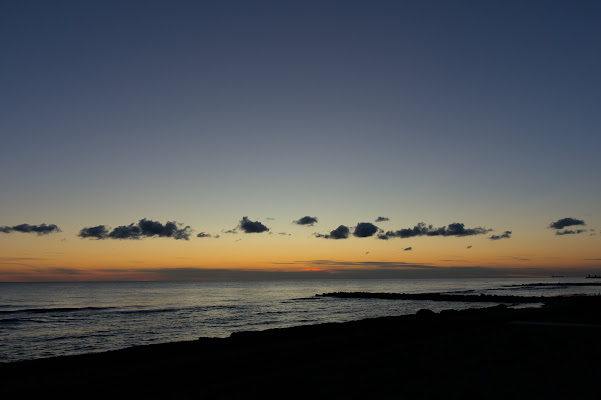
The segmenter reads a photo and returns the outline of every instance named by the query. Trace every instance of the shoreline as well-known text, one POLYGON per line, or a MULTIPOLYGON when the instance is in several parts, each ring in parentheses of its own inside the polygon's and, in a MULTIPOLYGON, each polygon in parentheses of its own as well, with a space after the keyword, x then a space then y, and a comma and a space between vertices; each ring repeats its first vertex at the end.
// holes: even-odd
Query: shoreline
POLYGON ((460 396, 495 398, 519 397, 540 398, 561 398, 579 396, 601 396, 601 389, 587 382, 595 382, 601 369, 598 361, 601 356, 601 297, 580 297, 576 296, 538 308, 512 309, 502 305, 480 309, 432 311, 424 309, 413 315, 374 318, 340 323, 329 323, 235 333, 226 338, 201 338, 192 341, 145 345, 107 352, 31 360, 0 364, 0 379, 4 393, 22 396, 26 394, 57 394, 68 397, 87 392, 93 387, 96 393, 106 395, 124 394, 169 397, 204 395, 219 397, 275 397, 289 392, 316 397, 343 397, 401 395, 411 398, 460 396))

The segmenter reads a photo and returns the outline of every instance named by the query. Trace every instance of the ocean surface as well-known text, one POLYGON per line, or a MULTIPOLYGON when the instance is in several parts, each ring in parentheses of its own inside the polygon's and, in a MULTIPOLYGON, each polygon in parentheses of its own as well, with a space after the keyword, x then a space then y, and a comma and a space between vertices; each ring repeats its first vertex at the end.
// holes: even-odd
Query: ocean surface
POLYGON ((327 292, 350 291, 403 293, 419 293, 434 292, 472 294, 545 295, 599 294, 601 287, 554 286, 536 287, 520 287, 512 286, 532 283, 588 282, 592 279, 557 278, 539 279, 496 279, 353 280, 224 281, 202 282, 109 282, 65 283, 0 283, 0 362, 10 362, 22 360, 114 350, 133 346, 196 339, 200 337, 226 337, 237 331, 261 330, 327 322, 341 322, 375 317, 411 314, 425 307, 437 312, 444 309, 460 309, 492 306, 494 303, 473 303, 364 299, 319 298, 314 295, 327 292))

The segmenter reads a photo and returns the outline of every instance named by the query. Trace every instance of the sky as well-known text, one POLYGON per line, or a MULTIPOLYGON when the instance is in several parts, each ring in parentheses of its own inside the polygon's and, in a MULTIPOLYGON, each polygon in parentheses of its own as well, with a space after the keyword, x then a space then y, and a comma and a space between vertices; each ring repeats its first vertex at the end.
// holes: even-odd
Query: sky
POLYGON ((601 23, 601 3, 597 1, 147 1, 22 1, 0 3, 0 281, 170 280, 211 279, 362 278, 433 278, 601 274, 601 23))

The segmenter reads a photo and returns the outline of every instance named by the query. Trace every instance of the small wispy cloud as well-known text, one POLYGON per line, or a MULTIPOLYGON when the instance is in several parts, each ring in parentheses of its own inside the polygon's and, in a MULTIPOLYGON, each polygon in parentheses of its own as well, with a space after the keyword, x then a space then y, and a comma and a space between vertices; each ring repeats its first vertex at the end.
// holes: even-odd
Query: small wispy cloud
POLYGON ((510 231, 505 231, 503 234, 499 235, 493 235, 489 237, 490 240, 494 240, 507 239, 511 237, 512 232, 510 231))
POLYGON ((326 260, 309 260, 307 261, 297 261, 288 264, 299 264, 324 267, 366 267, 389 268, 423 268, 428 269, 439 268, 425 263, 414 263, 398 262, 394 261, 390 262, 386 261, 348 261, 326 260))
POLYGON ((555 235, 570 235, 583 233, 588 231, 586 230, 581 229, 573 230, 569 229, 565 229, 562 231, 556 231, 555 235))
POLYGON ((48 260, 48 258, 32 257, 0 257, 0 262, 22 261, 33 261, 48 260))
MULTIPOLYGON (((213 237, 213 235, 209 233, 201 232, 197 234, 196 237, 201 238, 209 238, 213 237)), ((217 238, 218 236, 219 235, 215 236, 217 238)))
POLYGON ((510 259, 518 261, 529 261, 530 259, 524 257, 512 256, 499 256, 499 258, 504 259, 510 259))

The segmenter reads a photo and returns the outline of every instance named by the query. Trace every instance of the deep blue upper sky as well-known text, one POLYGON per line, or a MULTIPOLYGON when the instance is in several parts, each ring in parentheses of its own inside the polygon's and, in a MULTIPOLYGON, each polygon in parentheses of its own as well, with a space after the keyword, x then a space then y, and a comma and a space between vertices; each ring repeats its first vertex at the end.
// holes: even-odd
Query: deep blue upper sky
POLYGON ((475 223, 494 224, 496 210, 509 220, 507 230, 535 215, 543 222, 566 216, 599 218, 601 125, 601 1, 502 1, 5 1, 0 6, 0 130, 0 181, 3 224, 29 222, 126 223, 145 217, 207 223, 216 229, 224 217, 320 214, 343 222, 380 214, 395 215, 402 225, 426 220, 438 225, 473 216, 475 223))

